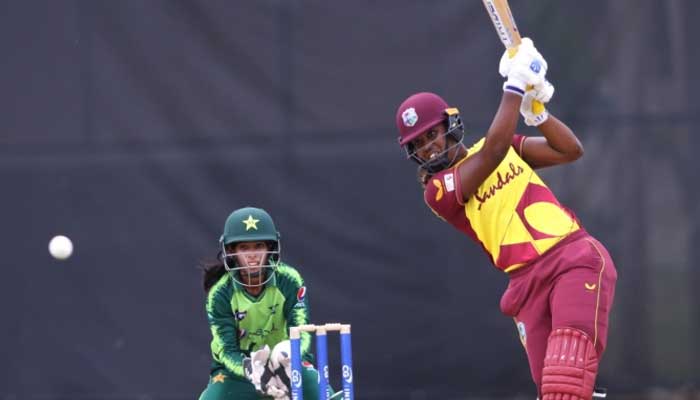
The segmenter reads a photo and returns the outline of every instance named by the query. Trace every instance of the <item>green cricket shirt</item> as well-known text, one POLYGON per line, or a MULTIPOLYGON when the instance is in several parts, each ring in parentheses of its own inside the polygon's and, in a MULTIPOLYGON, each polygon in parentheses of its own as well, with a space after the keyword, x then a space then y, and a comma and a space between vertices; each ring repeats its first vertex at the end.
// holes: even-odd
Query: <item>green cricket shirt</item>
MULTIPOLYGON (((309 323, 309 306, 303 279, 295 268, 280 262, 273 277, 265 286, 261 294, 254 298, 246 292, 244 287, 234 281, 229 273, 224 274, 208 293, 206 305, 207 318, 212 334, 211 348, 213 360, 212 370, 224 367, 234 376, 245 379, 242 359, 267 344, 271 349, 278 343, 289 338, 288 328, 309 323)), ((304 360, 312 362, 312 357, 309 352, 311 339, 308 331, 301 334, 301 351, 304 360)))

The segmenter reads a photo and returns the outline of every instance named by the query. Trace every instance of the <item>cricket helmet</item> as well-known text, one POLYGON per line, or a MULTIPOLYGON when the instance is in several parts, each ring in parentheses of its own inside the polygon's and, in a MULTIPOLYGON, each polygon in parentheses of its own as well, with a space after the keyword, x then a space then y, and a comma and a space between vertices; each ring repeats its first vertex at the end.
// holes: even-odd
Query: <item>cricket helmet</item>
POLYGON ((396 122, 399 132, 398 142, 406 151, 407 157, 415 161, 428 172, 434 173, 447 167, 454 161, 448 158, 448 151, 461 144, 464 136, 464 127, 457 108, 450 108, 446 102, 438 95, 428 92, 421 92, 412 95, 402 102, 396 113, 396 122), (440 123, 445 123, 446 127, 445 137, 452 137, 453 143, 445 141, 445 145, 440 154, 430 160, 423 160, 415 154, 417 149, 410 142, 440 123))
POLYGON ((221 258, 227 271, 229 271, 236 282, 244 286, 261 286, 268 282, 273 276, 279 261, 281 247, 280 236, 270 215, 263 209, 251 207, 245 207, 232 212, 226 220, 223 232, 219 240, 221 247, 221 258), (261 266, 261 273, 265 274, 265 279, 258 279, 258 284, 254 285, 242 282, 240 278, 240 272, 248 267, 239 265, 238 254, 234 252, 230 245, 242 242, 257 242, 259 241, 266 242, 269 246, 261 266))

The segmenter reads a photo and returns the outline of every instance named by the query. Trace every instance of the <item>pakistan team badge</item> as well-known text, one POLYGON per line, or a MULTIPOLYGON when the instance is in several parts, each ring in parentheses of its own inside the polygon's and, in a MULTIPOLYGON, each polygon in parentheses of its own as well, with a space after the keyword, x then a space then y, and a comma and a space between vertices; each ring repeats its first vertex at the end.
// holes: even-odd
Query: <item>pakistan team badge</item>
POLYGON ((242 221, 246 226, 246 231, 247 231, 251 229, 256 230, 258 229, 257 224, 259 221, 258 219, 254 219, 252 215, 249 215, 248 218, 242 221))
POLYGON ((237 321, 243 320, 247 315, 247 311, 239 311, 237 308, 234 312, 234 316, 237 321))

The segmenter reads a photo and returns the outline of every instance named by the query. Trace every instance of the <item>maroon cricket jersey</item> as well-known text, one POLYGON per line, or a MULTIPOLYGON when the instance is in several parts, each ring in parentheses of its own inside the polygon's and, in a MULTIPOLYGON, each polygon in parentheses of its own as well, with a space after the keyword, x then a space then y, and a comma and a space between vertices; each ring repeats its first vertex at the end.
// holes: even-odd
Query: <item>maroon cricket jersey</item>
POLYGON ((465 203, 462 199, 458 167, 461 163, 481 150, 485 139, 479 141, 468 150, 468 155, 454 166, 439 172, 430 178, 425 187, 424 200, 436 215, 473 239, 482 246, 498 269, 510 272, 534 260, 572 233, 582 229, 574 213, 561 205, 551 191, 530 166, 520 156, 524 136, 514 135, 513 144, 500 164, 484 181, 465 203))

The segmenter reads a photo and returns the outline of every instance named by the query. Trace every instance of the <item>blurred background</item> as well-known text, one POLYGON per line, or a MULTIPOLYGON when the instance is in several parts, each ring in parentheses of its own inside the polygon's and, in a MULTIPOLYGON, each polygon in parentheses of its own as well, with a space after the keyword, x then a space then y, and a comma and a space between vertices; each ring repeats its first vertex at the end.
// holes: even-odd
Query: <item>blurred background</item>
MULTIPOLYGON (((271 212, 282 235, 283 259, 300 269, 309 287, 313 321, 352 323, 357 399, 535 399, 527 362, 511 319, 500 314, 498 303, 507 281, 474 243, 440 220, 424 205, 414 169, 397 145, 394 113, 400 101, 416 91, 435 91, 461 110, 471 144, 484 134, 499 103, 502 80, 496 70, 503 48, 480 1, 448 0, 317 1, 10 0, 0 3, 0 106, 0 212, 3 264, 0 282, 0 400, 41 399, 194 399, 206 386, 211 358, 198 261, 214 256, 225 218, 236 208, 254 204, 271 212), (65 234, 74 240, 75 254, 64 262, 51 259, 46 246, 54 234, 65 234)), ((699 399, 700 333, 700 249, 700 169, 694 155, 700 145, 700 106, 691 99, 700 91, 698 46, 700 3, 690 0, 511 0, 511 7, 522 34, 531 36, 550 64, 548 76, 558 89, 548 108, 575 129, 587 152, 579 162, 541 172, 562 203, 575 211, 587 229, 607 246, 617 264, 619 278, 608 346, 598 379, 614 399, 699 399)), ((521 123, 521 133, 536 134, 521 123)))

